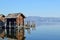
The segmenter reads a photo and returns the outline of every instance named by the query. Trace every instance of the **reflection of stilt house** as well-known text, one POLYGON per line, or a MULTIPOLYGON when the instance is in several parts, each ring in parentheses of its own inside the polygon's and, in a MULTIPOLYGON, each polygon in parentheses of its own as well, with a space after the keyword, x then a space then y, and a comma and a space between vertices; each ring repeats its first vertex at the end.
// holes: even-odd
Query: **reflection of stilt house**
POLYGON ((18 39, 19 40, 23 38, 24 36, 24 27, 21 28, 21 24, 23 27, 24 23, 24 20, 25 16, 21 13, 15 13, 13 14, 8 14, 8 16, 6 16, 6 22, 7 32, 7 36, 11 36, 10 35, 13 37, 17 37, 18 39), (18 34, 17 28, 19 28, 20 31, 19 32, 18 34), (21 29, 22 30, 20 30, 20 29, 21 29), (21 38, 20 39, 20 37, 21 37, 21 38))

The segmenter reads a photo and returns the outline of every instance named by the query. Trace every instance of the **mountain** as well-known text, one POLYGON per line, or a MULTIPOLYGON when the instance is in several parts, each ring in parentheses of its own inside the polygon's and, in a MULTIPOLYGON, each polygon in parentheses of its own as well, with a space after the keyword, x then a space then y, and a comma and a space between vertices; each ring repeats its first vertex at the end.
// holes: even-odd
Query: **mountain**
POLYGON ((58 17, 44 17, 32 16, 28 16, 30 17, 26 17, 25 22, 29 21, 32 22, 34 21, 37 25, 46 24, 60 24, 60 18, 58 17))

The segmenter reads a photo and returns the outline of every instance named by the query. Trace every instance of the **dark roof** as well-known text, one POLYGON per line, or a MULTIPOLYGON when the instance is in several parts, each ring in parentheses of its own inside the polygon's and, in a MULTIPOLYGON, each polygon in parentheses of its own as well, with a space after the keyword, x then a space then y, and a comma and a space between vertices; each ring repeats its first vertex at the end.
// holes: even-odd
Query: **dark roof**
POLYGON ((1 14, 0 15, 0 16, 5 17, 5 15, 1 14))
POLYGON ((9 15, 5 17, 8 18, 17 18, 18 15, 20 15, 24 18, 26 17, 21 13, 13 13, 11 14, 7 14, 9 15))

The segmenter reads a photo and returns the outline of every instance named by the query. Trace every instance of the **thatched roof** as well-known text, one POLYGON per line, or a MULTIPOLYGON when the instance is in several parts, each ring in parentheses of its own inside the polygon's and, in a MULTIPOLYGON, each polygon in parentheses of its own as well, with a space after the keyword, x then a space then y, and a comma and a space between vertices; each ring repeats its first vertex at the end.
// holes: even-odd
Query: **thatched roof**
POLYGON ((24 18, 26 17, 21 13, 11 13, 13 14, 9 14, 5 17, 8 18, 17 18, 18 15, 20 15, 24 18))

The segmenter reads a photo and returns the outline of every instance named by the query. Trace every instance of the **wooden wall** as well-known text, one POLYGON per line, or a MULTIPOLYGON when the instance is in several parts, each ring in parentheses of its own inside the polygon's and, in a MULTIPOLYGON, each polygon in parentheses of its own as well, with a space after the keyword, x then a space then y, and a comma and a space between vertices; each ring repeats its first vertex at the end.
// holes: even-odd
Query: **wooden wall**
POLYGON ((23 25, 24 23, 24 18, 22 16, 18 15, 18 18, 17 16, 16 21, 17 25, 23 25))
POLYGON ((5 21, 5 17, 0 16, 0 20, 3 21, 5 21))
MULTIPOLYGON (((23 40, 24 38, 24 27, 20 30, 19 34, 18 31, 16 36, 18 40, 23 40)), ((20 15, 19 14, 16 20, 16 22, 18 26, 23 25, 24 25, 24 18, 20 15)))

